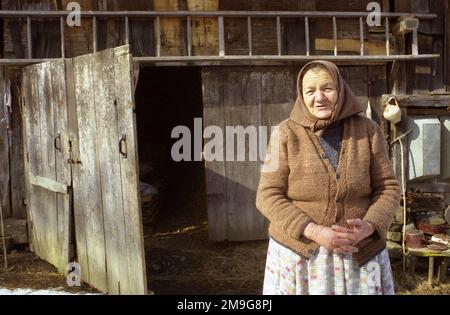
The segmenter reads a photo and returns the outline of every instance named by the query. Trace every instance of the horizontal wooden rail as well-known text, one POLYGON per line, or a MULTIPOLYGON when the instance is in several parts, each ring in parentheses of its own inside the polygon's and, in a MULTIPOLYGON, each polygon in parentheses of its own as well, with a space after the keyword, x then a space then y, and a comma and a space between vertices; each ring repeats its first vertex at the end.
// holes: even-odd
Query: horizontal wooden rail
POLYGON ((29 175, 30 182, 32 185, 40 187, 56 193, 67 194, 69 190, 68 186, 62 183, 56 181, 49 178, 38 176, 30 172, 29 175))

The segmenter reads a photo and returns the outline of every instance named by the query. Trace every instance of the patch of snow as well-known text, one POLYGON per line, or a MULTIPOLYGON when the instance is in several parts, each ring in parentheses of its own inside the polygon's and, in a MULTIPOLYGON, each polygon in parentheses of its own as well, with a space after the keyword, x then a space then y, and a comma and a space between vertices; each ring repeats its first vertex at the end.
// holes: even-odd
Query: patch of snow
POLYGON ((4 288, 0 288, 0 295, 95 295, 97 294, 87 293, 75 293, 64 291, 64 288, 59 288, 44 290, 39 290, 24 288, 20 288, 12 290, 4 288))

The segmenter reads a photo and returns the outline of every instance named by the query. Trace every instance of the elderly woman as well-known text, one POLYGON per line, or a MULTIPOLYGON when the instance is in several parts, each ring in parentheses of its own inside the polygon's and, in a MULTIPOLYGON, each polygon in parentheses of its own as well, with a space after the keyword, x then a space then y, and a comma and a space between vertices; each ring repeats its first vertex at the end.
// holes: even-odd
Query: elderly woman
POLYGON ((388 149, 380 129, 374 121, 359 115, 363 109, 333 63, 325 61, 313 61, 304 66, 299 72, 297 82, 298 96, 289 118, 279 124, 278 137, 272 137, 268 150, 268 158, 278 157, 278 166, 276 170, 262 171, 256 199, 256 206, 270 222, 269 230, 270 238, 265 273, 263 294, 394 294, 394 290, 390 263, 386 247, 386 234, 400 200, 399 184, 394 175, 388 154, 388 149), (278 156, 269 151, 275 147, 279 152, 278 156))

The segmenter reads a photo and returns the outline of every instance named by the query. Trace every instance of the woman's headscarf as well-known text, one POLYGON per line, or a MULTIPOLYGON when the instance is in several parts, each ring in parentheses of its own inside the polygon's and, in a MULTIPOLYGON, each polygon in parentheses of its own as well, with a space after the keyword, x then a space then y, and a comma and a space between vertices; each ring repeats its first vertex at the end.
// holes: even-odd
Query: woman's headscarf
POLYGON ((342 77, 336 65, 331 62, 322 60, 318 60, 307 63, 299 72, 297 80, 297 97, 292 112, 291 110, 290 118, 301 125, 310 129, 314 132, 321 131, 331 124, 364 111, 363 107, 359 102, 353 92, 342 77), (337 102, 334 107, 330 118, 326 119, 320 119, 311 114, 304 102, 302 94, 302 82, 305 70, 308 67, 313 64, 319 64, 324 66, 329 72, 336 83, 338 94, 337 102))

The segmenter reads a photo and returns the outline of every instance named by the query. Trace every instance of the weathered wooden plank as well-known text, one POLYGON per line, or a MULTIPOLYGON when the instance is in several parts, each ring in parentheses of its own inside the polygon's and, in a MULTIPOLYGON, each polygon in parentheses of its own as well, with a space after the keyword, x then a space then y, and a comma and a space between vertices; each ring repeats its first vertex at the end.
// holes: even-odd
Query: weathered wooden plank
POLYGON ((270 68, 262 72, 261 82, 262 86, 261 93, 261 125, 268 128, 268 140, 270 137, 270 128, 277 125, 282 121, 288 118, 296 98, 296 89, 297 73, 296 69, 291 67, 282 69, 270 68))
POLYGON ((443 36, 434 36, 433 38, 432 49, 433 53, 438 53, 441 57, 432 61, 432 72, 431 76, 430 89, 432 93, 445 93, 445 87, 444 63, 446 50, 444 49, 445 43, 443 36))
POLYGON ((368 95, 370 102, 372 114, 372 119, 378 123, 384 129, 383 122, 382 111, 381 96, 387 92, 386 81, 387 83, 386 71, 386 67, 382 66, 368 66, 368 95))
MULTIPOLYGON (((196 18, 191 18, 192 50, 193 55, 218 55, 219 52, 218 27, 217 19, 213 18, 195 17, 196 18)), ((188 11, 217 11, 219 6, 219 0, 187 0, 188 11)))
MULTIPOLYGON (((66 44, 66 57, 69 58, 89 53, 93 51, 93 24, 91 18, 81 18, 81 26, 67 27, 64 28, 64 33, 66 44)), ((98 10, 98 1, 86 0, 75 1, 80 4, 83 11, 98 10)), ((61 0, 61 6, 62 10, 65 10, 70 2, 74 2, 71 0, 61 0)), ((59 30, 59 26, 55 28, 59 30)), ((59 46, 55 44, 56 47, 60 47, 59 46)))
MULTIPOLYGON (((33 56, 37 57, 41 57, 45 55, 49 57, 59 57, 58 43, 59 41, 59 30, 55 21, 32 21, 32 30, 30 38, 32 39, 33 47, 33 56)), ((14 20, 10 20, 4 22, 4 56, 19 56, 23 57, 27 51, 27 45, 26 22, 14 20)), ((10 0, 2 0, 1 7, 4 10, 50 10, 55 9, 51 0, 20 1, 10 0)))
MULTIPOLYGON (((307 46, 306 44, 305 23, 304 18, 301 19, 297 18, 293 19, 286 18, 282 20, 282 48, 283 54, 290 55, 297 55, 301 54, 306 55, 307 46)), ((286 5, 285 11, 316 11, 316 0, 311 1, 289 1, 286 5)), ((309 26, 310 38, 315 38, 313 32, 315 31, 314 20, 311 20, 309 26)), ((310 50, 314 51, 314 46, 315 42, 310 40, 309 44, 310 50)))
POLYGON ((27 67, 23 69, 22 82, 22 90, 23 100, 21 108, 21 113, 23 124, 22 133, 24 157, 24 172, 26 192, 27 208, 28 232, 30 236, 30 249, 36 253, 36 248, 35 241, 36 237, 34 228, 33 207, 36 203, 34 194, 32 194, 32 186, 30 183, 29 174, 31 173, 30 158, 30 153, 32 149, 34 136, 32 118, 31 103, 32 99, 32 82, 31 67, 27 67))
POLYGON ((223 139, 225 130, 224 109, 221 97, 223 90, 223 75, 221 71, 215 71, 210 69, 202 71, 202 81, 204 85, 203 104, 203 112, 204 126, 217 126, 222 134, 215 134, 213 139, 213 134, 207 134, 211 139, 206 141, 204 148, 204 153, 209 152, 205 157, 207 205, 208 211, 208 221, 209 239, 212 241, 226 241, 228 235, 227 231, 228 221, 226 195, 226 177, 225 164, 223 160, 225 151, 226 150, 222 150, 223 139), (209 141, 215 141, 218 145, 214 149, 209 141), (218 154, 215 160, 209 153, 218 154))
MULTIPOLYGON (((97 130, 94 97, 92 70, 92 55, 87 55, 74 58, 74 74, 78 128, 79 159, 81 163, 72 167, 79 170, 73 180, 75 222, 76 228, 85 229, 86 256, 78 258, 87 260, 87 270, 82 270, 82 279, 105 293, 108 289, 105 246, 104 221, 101 195, 101 188, 98 141, 103 141, 95 136, 97 130)), ((77 238, 77 245, 83 240, 77 238)))
MULTIPOLYGON (((288 118, 292 109, 295 100, 297 95, 297 68, 287 68, 283 69, 269 68, 267 70, 262 72, 262 76, 261 81, 262 85, 261 92, 261 125, 267 127, 266 136, 267 140, 259 144, 261 146, 265 146, 264 149, 266 149, 271 135, 273 131, 273 127, 278 125, 282 121, 288 118)), ((268 222, 266 219, 264 231, 268 231, 268 222)), ((261 159, 266 157, 260 156, 258 166, 261 167, 262 163, 261 159)), ((260 175, 260 171, 256 176, 259 183, 260 175)))
MULTIPOLYGON (((397 95, 396 97, 399 103, 400 107, 424 107, 443 108, 447 108, 450 103, 450 94, 444 94, 440 95, 397 95)), ((382 102, 388 101, 386 100, 393 95, 389 94, 384 94, 386 95, 382 95, 382 102)))
POLYGON ((108 294, 119 294, 123 292, 129 292, 131 284, 128 278, 128 261, 126 245, 125 222, 123 208, 120 161, 118 149, 118 142, 117 109, 115 95, 114 50, 110 49, 93 56, 93 91, 95 91, 95 105, 97 130, 94 137, 102 141, 98 142, 101 187, 103 209, 106 252, 106 260, 108 277, 108 294))
MULTIPOLYGON (((262 239, 267 237, 266 225, 264 219, 255 206, 256 192, 260 171, 259 162, 249 155, 252 150, 256 154, 258 141, 257 132, 251 136, 247 136, 243 148, 239 148, 238 142, 240 137, 235 137, 232 133, 226 131, 226 154, 227 158, 226 165, 227 190, 228 240, 235 241, 262 239), (245 153, 244 160, 240 162, 239 153, 245 153), (233 146, 234 141, 234 155, 229 151, 233 146)), ((227 72, 223 82, 228 82, 224 88, 223 98, 225 113, 225 125, 233 127, 255 128, 260 125, 261 119, 261 71, 242 71, 236 70, 227 72)))
POLYGON ((361 104, 366 105, 368 104, 368 79, 367 66, 353 66, 345 67, 343 66, 339 68, 341 74, 344 78, 350 87, 361 104))
POLYGON ((395 11, 398 12, 411 12, 411 4, 410 0, 395 0, 395 11))
MULTIPOLYGON (((42 166, 43 155, 42 150, 41 123, 40 105, 39 80, 40 72, 38 68, 40 66, 31 66, 28 75, 30 75, 31 89, 30 99, 28 101, 31 106, 29 106, 30 120, 31 141, 29 142, 28 153, 30 171, 34 174, 41 175, 43 171, 42 166)), ((41 217, 38 213, 36 209, 44 209, 46 205, 43 201, 45 197, 45 190, 32 186, 29 193, 32 197, 32 202, 30 210, 30 215, 32 216, 33 242, 35 254, 40 257, 49 257, 50 253, 46 245, 46 240, 44 235, 42 235, 42 216, 45 218, 46 213, 45 211, 41 217)))
MULTIPOLYGON (((67 187, 71 185, 71 173, 70 166, 67 161, 70 157, 67 104, 67 94, 65 70, 65 64, 64 60, 59 60, 51 63, 50 68, 52 91, 52 95, 54 107, 54 135, 55 169, 56 172, 55 179, 58 183, 61 183, 67 187)), ((72 255, 70 252, 71 228, 72 223, 70 209, 70 194, 56 194, 57 216, 57 232, 59 265, 59 269, 63 274, 67 274, 67 265, 72 255)))
POLYGON ((24 149, 27 154, 25 160, 25 175, 27 182, 28 213, 32 243, 32 248, 38 256, 50 262, 63 272, 67 265, 61 266, 57 234, 57 225, 56 200, 55 193, 34 184, 38 178, 39 185, 44 176, 49 180, 44 180, 44 185, 55 179, 54 160, 51 156, 53 145, 51 140, 53 132, 53 102, 50 90, 52 88, 50 80, 49 63, 27 67, 23 73, 23 89, 24 103, 23 108, 24 134, 25 144, 24 149), (29 176, 33 173, 40 177, 29 176))
MULTIPOLYGON (((407 94, 421 94, 430 92, 433 70, 433 62, 429 60, 425 61, 414 61, 407 63, 407 94)), ((433 52, 433 37, 421 34, 418 34, 418 41, 420 44, 420 53, 422 54, 430 52, 433 52)))
POLYGON ((117 106, 118 122, 118 129, 119 141, 126 141, 126 152, 121 152, 120 162, 122 178, 123 210, 126 238, 126 252, 128 260, 128 277, 130 284, 129 291, 121 291, 122 294, 147 294, 147 279, 146 275, 144 243, 140 199, 137 143, 136 128, 136 119, 134 111, 134 81, 132 57, 128 54, 119 56, 114 58, 115 90, 117 106))
MULTIPOLYGON (((42 153, 42 160, 38 161, 41 165, 41 172, 37 175, 54 180, 56 179, 55 160, 55 150, 53 141, 54 137, 54 108, 55 106, 52 94, 53 87, 51 82, 50 63, 36 64, 37 70, 38 95, 39 95, 38 101, 40 113, 39 119, 41 132, 41 147, 37 150, 41 149, 42 153)), ((35 218, 39 218, 39 226, 35 223, 39 234, 44 235, 41 245, 47 247, 47 255, 42 257, 60 269, 59 259, 57 234, 57 220, 58 216, 56 200, 56 193, 36 186, 36 190, 40 192, 40 196, 41 208, 36 209, 36 214, 35 218)))
MULTIPOLYGON (((4 218, 7 218, 11 216, 10 193, 10 177, 9 154, 8 125, 8 117, 9 113, 4 103, 4 97, 0 97, 0 201, 3 212, 4 218)), ((3 67, 0 67, 0 95, 4 95, 5 91, 5 79, 3 67)))
MULTIPOLYGON (((81 271, 81 279, 85 281, 89 281, 88 246, 87 236, 88 238, 87 225, 87 217, 82 206, 77 206, 80 199, 83 203, 83 195, 75 194, 75 191, 82 190, 83 188, 83 183, 80 179, 81 170, 79 166, 71 168, 73 184, 72 189, 74 226, 74 230, 76 246, 77 262, 79 263, 81 271)), ((73 59, 67 59, 65 64, 66 66, 66 82, 67 104, 69 135, 71 146, 71 159, 75 161, 80 161, 80 149, 78 131, 77 105, 75 87, 76 89, 73 59)))
POLYGON ((26 200, 26 191, 24 169, 24 157, 22 132, 23 124, 21 116, 20 101, 21 93, 20 95, 18 80, 19 72, 13 70, 9 76, 11 81, 12 97, 12 134, 11 157, 13 157, 10 162, 11 172, 11 210, 13 218, 22 219, 26 219, 27 215, 26 200))
POLYGON ((68 187, 67 185, 51 179, 49 178, 36 175, 35 175, 31 173, 29 174, 30 182, 32 185, 37 186, 43 188, 52 192, 63 194, 68 194, 68 187))
MULTIPOLYGON (((181 19, 177 18, 165 17, 160 19, 161 45, 161 55, 174 56, 187 55, 187 51, 184 42, 185 36, 183 33, 183 27, 181 19)), ((180 10, 180 5, 183 1, 173 0, 153 0, 154 11, 161 11, 180 10)), ((154 28, 156 31, 156 24, 154 28)))
MULTIPOLYGON (((154 32, 152 19, 144 20, 139 19, 137 20, 129 19, 129 36, 130 48, 134 56, 148 56, 155 55, 154 50, 154 32)), ((98 38, 99 50, 116 47, 125 43, 124 20, 122 19, 118 19, 110 20, 98 20, 98 38)), ((153 10, 153 1, 129 1, 125 2, 120 0, 112 0, 108 1, 99 1, 99 10, 120 11, 148 11, 153 10)))
MULTIPOLYGON (((362 12, 366 11, 367 4, 373 1, 369 0, 345 0, 335 1, 317 0, 317 10, 320 11, 349 11, 349 12, 353 11, 362 12)), ((384 4, 387 5, 381 1, 379 1, 380 5, 384 4)), ((382 9, 383 11, 383 6, 382 9)))

